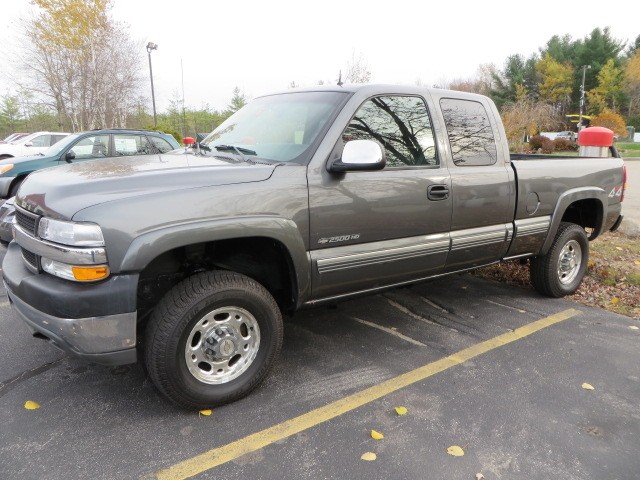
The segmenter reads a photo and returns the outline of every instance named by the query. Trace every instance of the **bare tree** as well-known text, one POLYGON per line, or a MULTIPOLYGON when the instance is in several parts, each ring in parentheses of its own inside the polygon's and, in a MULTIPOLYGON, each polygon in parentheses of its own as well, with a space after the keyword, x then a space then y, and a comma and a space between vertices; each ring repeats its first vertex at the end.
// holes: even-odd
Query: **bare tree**
POLYGON ((521 93, 518 97, 517 101, 507 105, 503 108, 502 115, 504 125, 507 137, 510 143, 516 143, 522 141, 528 136, 536 134, 543 130, 556 128, 562 126, 562 120, 557 111, 550 105, 546 103, 533 101, 525 95, 521 93))
POLYGON ((58 117, 69 122, 73 131, 97 128, 125 126, 128 114, 135 107, 131 102, 137 98, 141 85, 142 45, 136 45, 129 37, 124 27, 110 17, 111 0, 32 0, 38 9, 34 17, 24 22, 24 33, 27 41, 25 58, 30 58, 24 66, 29 75, 25 86, 48 102, 58 113, 58 117))
POLYGON ((368 83, 371 79, 371 73, 368 65, 361 52, 356 56, 355 52, 352 52, 351 60, 347 63, 347 67, 345 71, 344 80, 345 83, 368 83))

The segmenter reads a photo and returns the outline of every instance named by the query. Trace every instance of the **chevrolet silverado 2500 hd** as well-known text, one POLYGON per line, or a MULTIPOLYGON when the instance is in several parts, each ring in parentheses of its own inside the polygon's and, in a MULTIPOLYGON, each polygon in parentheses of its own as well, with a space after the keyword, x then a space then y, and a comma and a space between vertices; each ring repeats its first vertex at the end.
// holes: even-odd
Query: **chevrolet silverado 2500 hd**
POLYGON ((560 297, 576 291, 587 269, 589 241, 620 224, 625 168, 621 159, 511 157, 499 115, 492 101, 483 96, 442 90, 372 85, 368 86, 301 89, 259 97, 232 116, 195 147, 161 154, 59 166, 29 175, 16 196, 15 240, 9 245, 3 264, 3 276, 14 310, 34 334, 85 360, 113 365, 133 363, 140 354, 157 389, 175 404, 197 409, 232 401, 250 392, 263 380, 282 346, 284 313, 514 258, 529 258, 532 284, 543 296, 560 297))

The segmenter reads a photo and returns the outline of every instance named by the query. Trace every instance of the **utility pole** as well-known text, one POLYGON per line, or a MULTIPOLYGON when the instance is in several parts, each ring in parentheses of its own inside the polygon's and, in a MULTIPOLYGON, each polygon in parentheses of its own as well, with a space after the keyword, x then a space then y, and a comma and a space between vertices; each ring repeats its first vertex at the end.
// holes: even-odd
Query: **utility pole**
POLYGON ((580 93, 581 93, 580 97, 579 114, 578 131, 582 130, 582 123, 583 111, 585 103, 585 78, 587 69, 591 69, 591 65, 584 65, 580 68, 582 68, 582 81, 580 89, 580 93))
POLYGON ((151 85, 152 101, 153 109, 154 127, 157 127, 156 110, 155 97, 154 90, 153 77, 152 68, 151 55, 151 51, 157 50, 158 46, 157 44, 150 42, 149 41, 146 47, 148 54, 151 85))

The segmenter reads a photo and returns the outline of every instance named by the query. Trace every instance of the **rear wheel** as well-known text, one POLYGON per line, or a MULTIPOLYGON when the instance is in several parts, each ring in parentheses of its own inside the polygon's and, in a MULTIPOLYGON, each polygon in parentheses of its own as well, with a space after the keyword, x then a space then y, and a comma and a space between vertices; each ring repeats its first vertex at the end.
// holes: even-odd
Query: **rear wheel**
POLYGON ((543 295, 558 298, 575 293, 582 281, 588 267, 589 245, 586 233, 582 227, 572 223, 562 222, 551 247, 546 255, 533 258, 530 264, 530 280, 535 289, 543 295))
POLYGON ((233 272, 213 271, 198 274, 183 281, 167 293, 156 308, 148 324, 145 339, 145 364, 150 377, 160 392, 177 405, 193 409, 201 409, 234 401, 246 395, 259 385, 268 373, 282 345, 283 330, 281 313, 274 299, 266 289, 250 278, 233 272))

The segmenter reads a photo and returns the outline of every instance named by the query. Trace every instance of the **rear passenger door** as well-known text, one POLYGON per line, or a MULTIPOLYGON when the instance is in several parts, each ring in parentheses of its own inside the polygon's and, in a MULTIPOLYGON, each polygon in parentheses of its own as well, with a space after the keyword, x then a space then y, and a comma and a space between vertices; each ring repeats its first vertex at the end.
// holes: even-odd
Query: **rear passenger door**
POLYGON ((506 252, 513 234, 512 222, 514 213, 515 185, 513 170, 506 162, 509 158, 502 149, 499 136, 501 130, 491 112, 477 99, 451 98, 440 98, 439 102, 449 142, 451 161, 450 168, 453 204, 451 227, 451 251, 446 264, 446 271, 454 271, 498 261, 506 252))
POLYGON ((448 191, 450 184, 447 169, 442 165, 436 146, 432 123, 425 101, 422 97, 409 95, 379 95, 364 101, 343 131, 331 156, 340 156, 344 144, 352 140, 367 139, 378 141, 386 151, 387 167, 378 171, 355 171, 339 174, 326 171, 326 164, 319 168, 310 168, 308 173, 309 191, 313 296, 317 299, 394 284, 438 273, 444 266, 449 246, 449 231, 452 203, 448 191))

